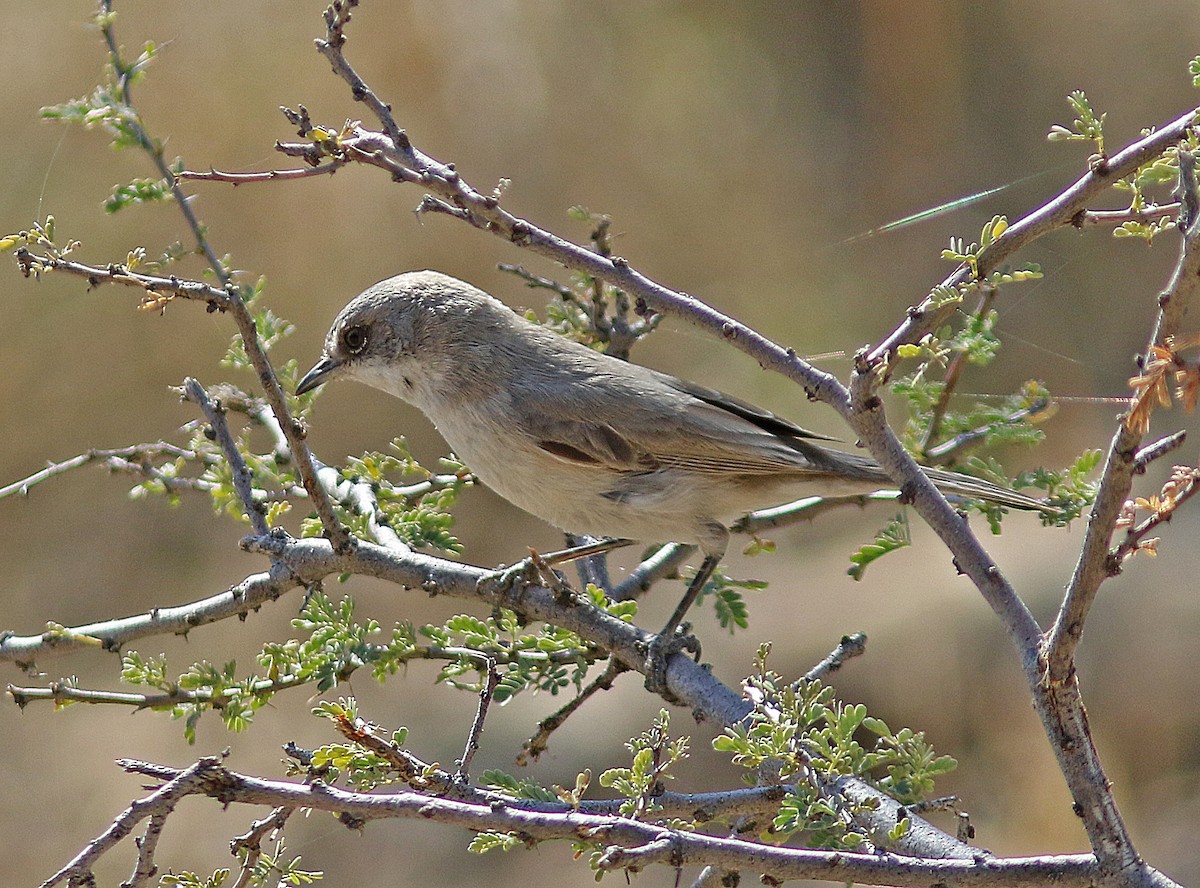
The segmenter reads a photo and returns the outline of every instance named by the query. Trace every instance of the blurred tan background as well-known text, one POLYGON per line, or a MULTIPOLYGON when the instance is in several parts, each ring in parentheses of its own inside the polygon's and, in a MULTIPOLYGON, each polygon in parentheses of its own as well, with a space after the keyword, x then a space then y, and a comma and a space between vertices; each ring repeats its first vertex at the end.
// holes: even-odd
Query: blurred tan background
MULTIPOLYGON (((856 348, 883 335, 949 269, 937 256, 951 234, 973 239, 993 212, 1017 217, 1079 175, 1088 150, 1044 141, 1050 124, 1070 121, 1065 95, 1082 87, 1107 117, 1112 148, 1199 103, 1185 66, 1200 50, 1200 25, 1193 2, 932 3, 458 2, 371 0, 354 16, 348 54, 424 151, 456 165, 481 190, 509 177, 508 207, 576 240, 588 233, 564 214, 573 203, 613 215, 618 251, 655 279, 710 301, 805 355, 856 348), (842 240, 928 206, 1039 173, 971 210, 850 245, 842 240)), ((761 638, 775 641, 775 669, 804 671, 848 631, 868 632, 868 655, 837 676, 838 691, 894 724, 916 726, 962 765, 939 789, 961 794, 986 848, 1013 855, 1087 848, 1003 632, 928 532, 853 583, 845 575, 847 556, 895 512, 884 506, 776 534, 777 557, 730 560, 732 574, 772 579, 771 591, 751 597, 751 629, 730 639, 702 618, 705 652, 725 681, 737 683, 761 638)), ((159 439, 194 416, 166 390, 188 374, 213 384, 232 325, 192 304, 171 305, 163 317, 133 311, 134 295, 111 288, 90 292, 76 279, 23 280, 12 266, 0 278, 5 320, 0 397, 0 485, 86 449, 159 439)), ((1158 560, 1141 559, 1104 589, 1081 648, 1080 672, 1101 753, 1142 855, 1183 882, 1200 880, 1194 828, 1200 769, 1196 518, 1187 513, 1168 527, 1158 560)), ((311 362, 333 313, 364 286, 404 269, 432 267, 469 279, 513 304, 540 307, 545 301, 494 266, 517 261, 548 275, 556 269, 448 218, 413 219, 420 192, 391 185, 376 170, 348 169, 331 178, 263 186, 190 186, 217 251, 269 282, 267 300, 300 328, 279 353, 311 362)), ((24 633, 189 601, 221 590, 264 565, 235 547, 241 528, 213 518, 207 502, 128 502, 129 480, 93 468, 38 486, 27 499, 0 501, 1 627, 24 633)), ((364 114, 314 50, 322 2, 118 2, 118 34, 129 48, 151 38, 166 47, 136 96, 149 127, 192 167, 252 170, 286 165, 270 145, 293 134, 275 108, 302 102, 327 125, 364 114)), ((54 871, 142 791, 110 763, 123 755, 182 765, 229 746, 234 768, 277 775, 280 743, 321 744, 333 736, 298 697, 261 712, 249 733, 232 735, 207 716, 194 749, 166 717, 104 710, 0 707, 4 884, 33 884, 54 871)), ((15 230, 52 211, 63 236, 82 239, 81 258, 103 264, 142 244, 152 255, 185 232, 169 204, 105 217, 99 206, 113 184, 152 173, 144 157, 109 151, 101 135, 37 120, 38 107, 89 92, 104 59, 87 0, 21 6, 18 25, 1 32, 6 159, 0 170, 0 229, 15 230)), ((1064 230, 1019 257, 1042 263, 1046 280, 1005 290, 999 303, 1006 346, 993 374, 966 384, 1002 392, 1034 376, 1062 396, 1120 396, 1177 247, 1169 235, 1153 246, 1064 230)), ((463 852, 469 835, 422 823, 378 823, 355 835, 317 814, 291 825, 289 847, 336 885, 593 884, 564 844, 476 859, 463 852)), ((819 430, 840 434, 833 416, 735 352, 670 322, 635 358, 759 402, 819 430)), ((474 701, 432 683, 434 669, 419 665, 381 689, 364 676, 350 687, 376 722, 413 725, 412 749, 449 765, 459 753, 474 701)), ((630 676, 555 736, 549 756, 528 774, 548 784, 625 762, 624 739, 645 728, 657 707, 630 676)), ((444 447, 422 418, 379 393, 347 384, 320 399, 310 440, 328 462, 408 434, 421 458, 433 461, 444 447)), ((1084 528, 1041 532, 1030 517, 1014 516, 993 548, 1039 619, 1050 619, 1084 528)), ((143 654, 168 653, 177 672, 197 657, 251 668, 258 641, 285 638, 300 600, 295 594, 249 619, 137 644, 143 654)), ((560 543, 557 532, 477 489, 458 507, 468 559, 491 566, 560 543)), ((166 831, 160 865, 206 871, 229 863, 225 842, 263 812, 190 801, 166 831)), ((1115 406, 1068 402, 1047 426, 1048 444, 1016 461, 1061 464, 1082 448, 1106 446, 1115 406)), ((535 722, 562 701, 541 696, 493 710, 475 768, 506 767, 535 722)), ((458 605, 356 580, 348 586, 365 617, 441 621, 458 605)), ((676 711, 672 728, 693 735, 697 754, 672 789, 729 786, 739 775, 707 751, 711 734, 676 711)), ((77 674, 86 686, 114 687, 115 659, 92 654, 41 662, 49 678, 77 674)), ((101 868, 104 885, 126 878, 133 861, 129 848, 101 868)), ((1160 412, 1156 432, 1196 426, 1193 416, 1160 412)), ((652 625, 666 612, 677 589, 667 587, 645 610, 652 625)), ((673 885, 672 871, 643 873, 639 885, 673 885)), ((846 360, 822 362, 844 376, 846 360)), ((1178 460, 1196 461, 1194 441, 1178 460)))

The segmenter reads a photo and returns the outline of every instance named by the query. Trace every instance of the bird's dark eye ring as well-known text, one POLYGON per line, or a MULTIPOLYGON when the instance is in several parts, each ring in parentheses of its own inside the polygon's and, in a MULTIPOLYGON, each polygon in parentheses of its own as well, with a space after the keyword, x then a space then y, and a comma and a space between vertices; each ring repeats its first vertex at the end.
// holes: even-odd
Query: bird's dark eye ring
POLYGON ((368 341, 368 328, 359 324, 348 328, 344 331, 342 339, 347 350, 352 354, 359 354, 366 348, 368 341))

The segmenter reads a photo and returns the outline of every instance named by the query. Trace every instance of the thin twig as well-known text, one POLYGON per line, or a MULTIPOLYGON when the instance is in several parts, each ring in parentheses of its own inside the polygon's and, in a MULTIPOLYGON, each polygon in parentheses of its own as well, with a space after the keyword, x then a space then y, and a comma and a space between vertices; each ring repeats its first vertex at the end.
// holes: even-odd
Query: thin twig
POLYGON ((184 387, 187 397, 201 408, 231 469, 233 484, 242 503, 243 511, 255 532, 264 535, 270 532, 262 504, 256 500, 253 494, 253 476, 230 431, 220 404, 212 402, 203 386, 195 379, 190 377, 184 380, 184 387))
POLYGON ((194 460, 198 456, 194 451, 162 441, 111 449, 92 449, 63 461, 48 463, 46 467, 26 477, 0 488, 0 499, 16 494, 27 496, 31 488, 44 481, 79 467, 101 461, 107 462, 111 468, 124 470, 141 469, 141 464, 136 461, 158 456, 164 456, 194 460))
POLYGON ((1186 431, 1180 430, 1140 449, 1134 457, 1134 473, 1143 473, 1151 463, 1181 447, 1186 439, 1186 431))
MULTIPOLYGON (((600 816, 617 815, 626 799, 579 800, 575 803, 518 798, 508 793, 458 782, 453 774, 378 735, 377 728, 360 718, 353 721, 337 717, 335 725, 340 734, 383 759, 409 787, 419 791, 489 806, 510 805, 527 810, 564 813, 573 811, 600 816)), ((784 797, 795 788, 787 784, 701 793, 680 793, 665 791, 654 797, 658 816, 687 818, 701 823, 742 816, 759 816, 776 813, 784 797)), ((159 779, 170 779, 176 771, 153 773, 159 779)), ((297 755, 300 751, 293 749, 291 754, 297 755)))
MULTIPOLYGON (((265 697, 313 684, 322 678, 318 675, 304 674, 260 679, 245 687, 215 692, 210 688, 173 686, 170 690, 151 693, 134 693, 81 688, 68 681, 53 681, 44 686, 33 687, 8 684, 6 690, 15 704, 22 708, 36 702, 73 703, 130 707, 135 710, 159 709, 181 705, 205 705, 219 710, 235 696, 246 694, 265 697)), ((398 665, 416 661, 447 662, 458 663, 468 654, 477 652, 460 647, 446 647, 431 644, 411 648, 392 655, 398 665)), ((561 650, 542 653, 541 660, 547 664, 578 665, 581 660, 589 664, 603 657, 600 651, 561 650)), ((498 664, 520 664, 528 661, 527 651, 496 648, 485 653, 498 664)), ((112 648, 118 646, 105 637, 83 636, 79 631, 62 628, 62 637, 88 638, 93 646, 112 648)), ((338 680, 346 680, 358 667, 347 666, 339 672, 338 680)))
POLYGON ((533 273, 525 269, 521 264, 499 263, 497 267, 501 271, 513 274, 525 281, 527 286, 534 289, 545 289, 554 293, 565 302, 577 304, 578 296, 572 289, 553 280, 533 273))
MULTIPOLYGON (((1067 225, 1074 225, 1077 217, 1104 191, 1177 143, 1196 120, 1199 109, 1193 109, 1092 167, 1087 173, 1053 199, 1009 226, 978 258, 978 279, 982 280, 1010 256, 1044 234, 1067 225)), ((940 325, 954 306, 948 305, 937 311, 931 310, 932 302, 927 300, 920 306, 910 309, 907 319, 886 338, 872 349, 868 357, 873 362, 884 360, 901 344, 918 341, 924 332, 940 325)), ((955 288, 970 281, 974 274, 965 264, 945 279, 941 287, 955 288)))
POLYGON ((320 175, 332 175, 346 164, 345 160, 333 159, 329 163, 317 166, 294 169, 255 171, 246 173, 238 173, 223 171, 211 167, 207 172, 183 170, 176 176, 181 180, 220 182, 235 185, 278 180, 283 181, 314 177, 320 175))
MULTIPOLYGON (((937 439, 945 413, 954 394, 963 369, 967 362, 967 353, 964 349, 955 355, 945 373, 942 390, 937 402, 934 406, 923 438, 918 448, 919 452, 927 456, 933 441, 937 439)), ((991 308, 995 300, 998 290, 996 286, 985 286, 982 291, 981 298, 974 314, 975 318, 983 318, 991 308)))
POLYGON ((552 734, 565 723, 567 719, 598 691, 611 689, 616 676, 629 668, 616 659, 610 661, 603 673, 586 686, 571 700, 539 723, 536 733, 526 741, 516 759, 517 765, 526 766, 531 760, 536 762, 548 747, 548 742, 552 734))
MULTIPOLYGON (((163 817, 170 813, 181 799, 188 795, 204 791, 203 784, 220 765, 216 758, 204 758, 184 770, 145 798, 134 802, 101 834, 91 841, 65 866, 41 884, 40 888, 51 888, 69 878, 73 884, 85 884, 95 863, 109 850, 132 832, 139 822, 150 817, 163 817)), ((143 862, 139 858, 139 871, 143 862)))
MULTIPOLYGON (((195 242, 222 286, 221 290, 231 310, 244 344, 246 353, 257 374, 271 408, 280 419, 294 456, 294 461, 310 499, 327 535, 339 550, 353 546, 353 537, 338 521, 327 496, 319 483, 302 427, 291 418, 282 389, 274 370, 259 342, 255 322, 229 272, 207 239, 205 229, 196 216, 190 202, 165 157, 162 144, 149 137, 133 104, 131 90, 135 72, 122 58, 120 46, 113 29, 112 0, 101 0, 100 28, 107 47, 112 68, 120 83, 122 103, 129 112, 125 121, 169 188, 176 204, 188 224, 195 242)), ((403 134, 395 130, 394 124, 389 131, 398 145, 403 134)))
POLYGON ((943 461, 961 450, 982 440, 999 427, 1014 425, 1022 425, 1050 408, 1053 402, 1047 398, 1042 398, 1027 407, 1018 410, 998 421, 965 431, 948 440, 925 450, 926 455, 930 460, 943 461))
POLYGON ((696 550, 696 546, 676 543, 670 543, 661 546, 629 573, 612 591, 611 597, 616 601, 635 600, 650 589, 658 580, 677 575, 679 569, 696 550))
POLYGON ((290 807, 277 807, 266 817, 254 822, 245 834, 233 838, 230 842, 231 853, 236 856, 240 850, 246 854, 236 881, 231 888, 248 888, 254 877, 256 867, 262 855, 261 843, 265 837, 283 828, 295 809, 290 807))
POLYGON ((480 739, 488 710, 492 701, 495 690, 500 681, 500 676, 496 668, 496 662, 492 657, 486 657, 486 672, 480 686, 478 707, 466 740, 462 757, 459 761, 455 775, 455 781, 462 784, 468 784, 470 765, 480 746, 480 739))
POLYGON ((166 822, 166 812, 159 812, 150 816, 145 832, 135 840, 138 851, 135 868, 129 880, 122 885, 131 888, 148 884, 157 873, 157 866, 153 860, 166 822))
POLYGON ((1165 204, 1149 206, 1138 210, 1082 211, 1072 218, 1071 224, 1078 228, 1083 228, 1095 226, 1117 227, 1129 222, 1148 224, 1159 222, 1172 218, 1179 210, 1181 205, 1177 201, 1165 204))
POLYGON ((824 680, 827 676, 839 670, 845 661, 865 654, 867 638, 866 634, 862 632, 857 632, 843 637, 838 644, 822 661, 818 663, 804 675, 803 681, 824 680))
MULTIPOLYGON (((1177 466, 1165 486, 1157 502, 1145 503, 1141 500, 1136 501, 1138 506, 1153 509, 1152 514, 1135 526, 1129 527, 1123 540, 1109 552, 1109 561, 1115 570, 1128 558, 1137 551, 1147 551, 1154 555, 1155 548, 1146 537, 1163 524, 1171 521, 1179 507, 1200 491, 1200 469, 1189 467, 1177 466)), ((1131 518, 1134 504, 1129 502, 1125 507, 1131 518)))

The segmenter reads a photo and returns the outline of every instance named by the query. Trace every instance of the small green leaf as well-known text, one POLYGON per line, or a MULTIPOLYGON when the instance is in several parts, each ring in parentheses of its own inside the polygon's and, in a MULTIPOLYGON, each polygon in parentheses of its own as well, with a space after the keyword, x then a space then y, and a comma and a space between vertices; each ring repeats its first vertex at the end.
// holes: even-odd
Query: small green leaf
POLYGON ((857 581, 861 581, 867 566, 885 555, 911 545, 907 519, 902 512, 880 530, 873 543, 867 544, 849 557, 853 565, 846 573, 857 581))

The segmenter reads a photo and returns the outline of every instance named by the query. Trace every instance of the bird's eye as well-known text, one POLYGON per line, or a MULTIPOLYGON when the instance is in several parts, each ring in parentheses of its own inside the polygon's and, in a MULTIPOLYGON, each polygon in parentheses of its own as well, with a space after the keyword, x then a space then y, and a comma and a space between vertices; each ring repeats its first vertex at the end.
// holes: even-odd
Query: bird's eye
POLYGON ((359 354, 366 348, 368 341, 368 328, 361 325, 357 325, 347 328, 344 332, 342 338, 346 350, 352 354, 359 354))

